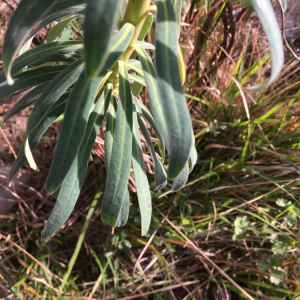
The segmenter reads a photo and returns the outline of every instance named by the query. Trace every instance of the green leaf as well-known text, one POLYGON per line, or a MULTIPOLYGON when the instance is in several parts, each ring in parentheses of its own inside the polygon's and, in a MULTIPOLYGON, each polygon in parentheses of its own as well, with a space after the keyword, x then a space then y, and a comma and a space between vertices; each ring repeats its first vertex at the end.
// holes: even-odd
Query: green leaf
POLYGON ((108 172, 109 167, 111 159, 112 148, 113 144, 113 139, 115 126, 115 122, 117 113, 117 103, 115 97, 112 96, 110 105, 108 111, 106 126, 105 137, 105 160, 107 172, 108 172))
POLYGON ((152 208, 151 201, 151 195, 145 166, 143 156, 142 148, 140 138, 140 133, 138 125, 137 114, 138 113, 134 112, 133 117, 133 128, 132 151, 132 161, 134 172, 136 184, 138 198, 140 210, 141 218, 142 235, 144 236, 147 232, 149 228, 151 221, 152 208))
POLYGON ((154 119, 157 125, 159 131, 168 149, 168 135, 166 129, 165 118, 163 110, 163 104, 160 96, 158 90, 158 86, 156 76, 156 72, 153 64, 151 60, 146 51, 142 48, 136 45, 135 48, 137 52, 141 62, 144 72, 144 76, 149 97, 151 108, 153 113, 154 119))
POLYGON ((50 63, 51 64, 56 64, 62 62, 68 64, 72 63, 81 58, 81 54, 80 56, 79 53, 73 52, 69 52, 71 53, 59 53, 47 56, 39 59, 35 61, 28 66, 30 68, 34 68, 36 67, 45 65, 50 63))
POLYGON ((146 86, 145 80, 141 77, 137 75, 131 74, 129 74, 129 80, 132 81, 136 82, 144 86, 146 86))
MULTIPOLYGON (((53 8, 50 13, 46 14, 49 15, 41 21, 36 29, 32 32, 31 36, 35 35, 39 30, 43 28, 47 25, 63 17, 70 15, 77 16, 81 16, 85 14, 85 5, 79 5, 75 6, 75 2, 74 5, 68 5, 72 7, 64 8, 66 9, 56 11, 54 10, 55 6, 53 8)), ((67 2, 72 2, 72 0, 71 0, 67 2)), ((58 6, 57 9, 59 9, 58 6)))
POLYGON ((172 0, 173 2, 176 18, 176 21, 178 25, 178 32, 180 32, 180 25, 181 19, 181 15, 183 0, 172 0))
POLYGON ((26 145, 26 140, 28 136, 29 136, 33 129, 39 126, 40 121, 47 112, 51 107, 71 85, 73 85, 78 79, 83 70, 83 63, 81 59, 66 67, 67 68, 52 80, 44 91, 41 96, 37 101, 28 120, 27 125, 25 137, 25 143, 26 145))
MULTIPOLYGON (((70 94, 64 94, 51 108, 43 118, 41 118, 40 125, 33 131, 29 137, 29 145, 32 150, 34 149, 48 128, 60 115, 64 112, 69 95, 70 94)), ((17 158, 10 172, 9 181, 15 176, 26 160, 24 142, 17 157, 17 158)))
POLYGON ((121 1, 117 0, 113 1, 109 0, 87 0, 87 4, 85 22, 84 33, 85 31, 84 40, 84 55, 86 66, 86 70, 90 78, 93 78, 99 74, 104 65, 106 60, 113 29, 120 6, 121 1))
POLYGON ((268 81, 258 86, 252 87, 248 90, 255 91, 260 90, 267 87, 271 85, 279 75, 281 71, 284 62, 284 58, 282 38, 273 8, 270 0, 251 0, 253 6, 256 11, 259 18, 261 22, 269 42, 272 55, 272 70, 271 75, 268 81))
MULTIPOLYGON (((25 67, 33 63, 38 60, 43 59, 48 56, 55 54, 64 54, 69 52, 73 52, 83 48, 83 43, 80 41, 68 41, 66 42, 55 42, 41 45, 26 52, 14 60, 11 71, 12 75, 13 74, 17 73, 25 67)), ((0 82, 2 82, 6 79, 3 71, 0 71, 0 82)))
POLYGON ((125 194, 127 191, 128 180, 130 172, 132 148, 132 98, 128 76, 126 67, 123 61, 119 61, 119 80, 120 84, 119 93, 119 97, 116 122, 112 152, 109 168, 106 187, 103 199, 101 213, 102 221, 115 227, 118 223, 118 220, 120 216, 125 199, 125 194))
POLYGON ((128 190, 126 190, 124 196, 124 200, 116 225, 116 227, 121 227, 125 225, 127 223, 129 214, 130 202, 130 196, 128 190))
POLYGON ((163 105, 162 108, 166 123, 166 128, 168 135, 168 140, 167 147, 170 159, 169 161, 168 176, 172 179, 178 176, 184 167, 189 157, 190 151, 192 144, 192 130, 191 121, 185 98, 183 93, 179 71, 178 60, 178 32, 173 5, 171 0, 157 0, 157 15, 156 38, 156 61, 158 81, 158 86, 163 105))
POLYGON ((60 73, 67 67, 63 65, 56 66, 51 66, 43 67, 28 71, 22 73, 14 77, 14 85, 8 85, 7 81, 0 84, 0 100, 4 99, 9 96, 19 91, 24 90, 29 88, 51 80, 60 73))
POLYGON ((292 202, 282 198, 280 198, 276 200, 276 204, 279 206, 284 208, 285 207, 291 206, 292 204, 292 202))
POLYGON ((85 131, 89 109, 96 94, 98 88, 107 71, 112 68, 119 56, 126 50, 131 40, 134 30, 134 26, 130 24, 125 24, 119 32, 113 37, 108 57, 106 61, 105 66, 99 76, 91 80, 83 72, 74 87, 72 91, 66 112, 62 128, 54 158, 52 163, 46 184, 47 191, 50 193, 55 191, 60 185, 67 173, 76 155, 85 131))
POLYGON ((198 156, 197 151, 195 146, 193 145, 191 149, 190 157, 191 163, 191 168, 190 172, 192 171, 196 164, 198 159, 198 156))
MULTIPOLYGON (((109 107, 107 118, 106 126, 105 139, 105 158, 107 173, 108 173, 111 158, 113 143, 113 138, 114 132, 117 113, 117 103, 115 97, 111 96, 111 103, 109 107)), ((128 190, 125 193, 124 197, 125 197, 119 217, 117 221, 116 227, 119 227, 123 226, 127 223, 129 212, 130 202, 130 198, 128 190)))
POLYGON ((76 159, 74 160, 70 169, 62 184, 55 206, 43 230, 42 235, 43 238, 47 238, 59 229, 69 217, 79 196, 84 180, 88 164, 90 154, 100 126, 104 118, 112 92, 113 85, 108 85, 105 91, 99 99, 90 115, 86 129, 85 135, 80 146, 76 159))
POLYGON ((157 158, 155 150, 151 141, 151 139, 146 127, 145 122, 140 112, 137 113, 138 118, 138 122, 143 135, 145 138, 150 150, 151 155, 155 170, 155 178, 156 186, 155 190, 157 190, 161 189, 165 187, 167 183, 167 175, 163 166, 158 158, 157 158))
POLYGON ((188 179, 189 173, 189 166, 188 162, 187 162, 180 174, 175 178, 172 184, 172 191, 175 192, 181 189, 186 183, 188 179))
POLYGON ((138 38, 139 41, 143 41, 145 38, 148 32, 152 25, 153 21, 154 18, 152 14, 148 14, 145 20, 141 31, 138 38))
POLYGON ((155 50, 155 46, 154 45, 144 41, 136 41, 136 45, 146 50, 155 50))
POLYGON ((55 5, 52 6, 50 10, 47 14, 47 16, 52 16, 52 15, 62 11, 64 11, 70 8, 80 6, 84 8, 85 6, 86 0, 58 0, 60 1, 56 1, 55 5), (82 5, 83 4, 85 5, 82 5))
POLYGON ((58 141, 55 153, 46 183, 46 190, 51 194, 57 189, 58 189, 68 172, 74 160, 75 159, 84 136, 90 112, 100 84, 103 78, 102 76, 91 79, 88 78, 85 72, 82 72, 75 85, 71 93, 66 109, 61 131, 58 141))
POLYGON ((165 145, 164 141, 154 120, 150 112, 146 106, 140 101, 135 96, 134 98, 134 102, 137 107, 138 105, 138 111, 140 111, 143 115, 147 121, 148 121, 152 128, 155 132, 160 142, 162 149, 163 157, 163 161, 165 157, 165 145))
POLYGON ((7 77, 7 80, 9 85, 13 84, 13 80, 11 77, 11 68, 13 59, 19 47, 25 39, 28 34, 35 23, 45 16, 51 8, 58 0, 22 0, 16 9, 10 21, 6 34, 4 41, 3 50, 3 69, 7 77))
POLYGON ((61 34, 65 28, 74 18, 74 16, 68 17, 70 18, 65 19, 58 23, 50 29, 47 35, 47 43, 49 43, 55 41, 61 34))
POLYGON ((137 97, 140 93, 142 90, 144 86, 136 82, 133 82, 132 87, 131 85, 132 94, 137 97))
POLYGON ((127 62, 126 66, 128 70, 132 70, 134 71, 141 76, 144 77, 144 74, 140 61, 134 60, 135 59, 131 59, 127 62))
POLYGON ((4 123, 13 116, 20 112, 22 110, 29 106, 39 99, 42 93, 48 84, 49 84, 48 81, 37 86, 29 92, 21 99, 6 113, 3 121, 4 123))

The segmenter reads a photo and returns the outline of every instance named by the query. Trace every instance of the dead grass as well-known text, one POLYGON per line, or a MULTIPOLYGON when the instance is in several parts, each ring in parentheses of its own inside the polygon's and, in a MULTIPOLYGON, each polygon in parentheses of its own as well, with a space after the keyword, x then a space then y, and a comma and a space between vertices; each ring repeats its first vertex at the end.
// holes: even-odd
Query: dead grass
MULTIPOLYGON (((184 27, 182 39, 186 62, 192 64, 186 85, 190 100, 189 104, 192 114, 197 146, 201 162, 196 167, 186 188, 175 194, 168 194, 168 186, 163 192, 153 193, 154 214, 150 232, 145 238, 140 237, 140 221, 134 193, 131 199, 132 204, 128 224, 112 233, 111 228, 100 221, 100 203, 89 225, 84 242, 64 291, 63 299, 213 299, 217 300, 254 299, 296 299, 299 295, 299 214, 300 168, 299 147, 300 143, 299 100, 298 90, 300 81, 298 61, 292 59, 287 63, 280 79, 268 90, 258 93, 249 93, 243 88, 249 84, 255 84, 260 75, 268 76, 268 63, 257 68, 258 76, 251 73, 268 51, 265 41, 261 41, 258 29, 241 22, 237 24, 238 39, 214 75, 210 76, 204 85, 196 86, 194 82, 196 71, 193 38, 197 26, 192 15, 185 19, 190 25, 184 27), (232 75, 241 83, 242 88, 232 79, 232 75), (245 35, 250 34, 248 44, 245 35)), ((42 173, 30 173, 28 181, 16 193, 17 205, 1 224, 0 255, 0 292, 7 292, 6 298, 12 297, 12 292, 21 299, 57 299, 67 267, 74 250, 90 205, 97 191, 103 191, 105 180, 104 165, 97 159, 90 165, 86 182, 77 205, 70 218, 56 236, 47 243, 40 239, 40 233, 55 201, 46 194, 43 187, 54 149, 59 129, 52 127, 34 154, 42 173)), ((25 131, 17 122, 24 122, 27 112, 13 120, 5 132, 9 143, 0 135, 0 144, 8 158, 1 156, 2 161, 7 165, 13 158, 10 148, 17 152, 20 144, 14 141, 25 131)), ((201 49, 200 76, 211 67, 210 58, 219 53, 222 35, 218 26, 209 38, 208 48, 201 49)))

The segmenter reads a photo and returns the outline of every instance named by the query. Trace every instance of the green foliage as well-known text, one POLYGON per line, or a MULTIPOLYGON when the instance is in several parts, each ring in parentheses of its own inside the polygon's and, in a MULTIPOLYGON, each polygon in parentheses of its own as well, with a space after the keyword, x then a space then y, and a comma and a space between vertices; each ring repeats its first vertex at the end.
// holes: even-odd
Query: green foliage
MULTIPOLYGON (((156 10, 150 5, 150 0, 129 0, 126 7, 123 1, 90 0, 86 1, 36 1, 22 0, 10 23, 5 40, 3 51, 3 71, 0 75, 0 99, 4 99, 14 93, 32 87, 36 87, 21 100, 6 116, 6 120, 26 107, 35 104, 28 120, 24 143, 10 174, 10 180, 14 177, 26 158, 33 169, 38 170, 32 152, 48 127, 63 114, 63 124, 46 184, 46 190, 51 194, 58 195, 57 202, 43 233, 43 237, 48 238, 65 222, 76 202, 82 185, 92 147, 100 125, 105 119, 108 134, 105 139, 106 155, 105 159, 108 176, 104 194, 101 215, 103 221, 115 227, 124 225, 128 218, 130 202, 127 186, 132 163, 136 184, 141 216, 142 234, 145 235, 150 225, 151 215, 150 189, 143 160, 140 131, 144 137, 149 148, 155 171, 156 190, 161 189, 167 185, 167 177, 173 180, 172 190, 177 191, 185 185, 189 174, 195 165, 197 160, 190 116, 184 95, 181 81, 185 72, 181 54, 178 50, 179 23, 182 1, 162 0, 155 1, 157 12, 156 22, 153 23, 152 13, 156 10), (41 28, 55 20, 59 22, 49 32, 47 44, 37 47, 22 54, 13 62, 13 58, 33 26, 39 22, 34 34, 41 28), (150 123, 160 141, 163 157, 161 161, 157 155, 146 125, 146 120, 150 123), (146 86, 153 116, 142 102, 138 99, 142 86, 146 86), (83 19, 83 31, 79 28, 79 35, 71 34, 70 22, 81 24, 83 19), (148 32, 155 30, 155 45, 143 41, 148 32), (154 50, 155 63, 151 58, 154 50), (165 147, 168 153, 165 161, 165 147), (167 173, 163 167, 167 163, 167 173), (137 55, 140 61, 134 60, 137 55)), ((281 67, 282 50, 278 37, 278 28, 274 28, 274 21, 272 9, 267 0, 264 7, 253 0, 252 4, 257 11, 269 38, 277 65, 273 64, 273 72, 269 82, 259 87, 267 86, 275 79, 281 67), (273 28, 272 35, 269 28, 273 28)), ((244 225, 236 224, 237 236, 244 225)))

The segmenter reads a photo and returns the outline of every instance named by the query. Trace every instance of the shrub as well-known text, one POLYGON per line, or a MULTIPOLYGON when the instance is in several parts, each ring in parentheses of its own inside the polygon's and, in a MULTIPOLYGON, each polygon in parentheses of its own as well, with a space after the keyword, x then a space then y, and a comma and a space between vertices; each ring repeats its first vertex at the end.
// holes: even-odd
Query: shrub
MULTIPOLYGON (((3 71, 0 75, 0 100, 16 92, 33 87, 5 116, 4 122, 26 107, 34 105, 28 120, 24 142, 10 174, 10 180, 15 176, 20 168, 27 159, 33 169, 38 170, 32 152, 49 126, 63 115, 63 122, 55 153, 46 183, 47 192, 57 197, 57 202, 42 234, 46 238, 53 234, 68 218, 75 204, 82 186, 91 152, 101 124, 105 120, 105 161, 108 174, 101 212, 102 220, 112 226, 122 226, 127 222, 129 206, 128 180, 132 164, 136 183, 141 217, 142 235, 146 234, 151 221, 151 195, 144 162, 140 134, 140 130, 149 147, 155 169, 156 190, 165 187, 168 178, 173 180, 172 190, 175 191, 183 187, 197 160, 190 116, 184 97, 182 85, 185 71, 178 45, 179 29, 178 25, 182 1, 156 0, 156 5, 151 6, 150 0, 113 1, 109 0, 43 0, 22 0, 12 18, 6 36, 3 51, 3 71), (29 45, 33 36, 37 31, 55 20, 60 20, 49 32, 46 44, 34 48, 13 59, 20 45, 26 40, 23 50, 29 45), (79 34, 75 40, 65 40, 60 37, 65 27, 75 20, 83 23, 84 33, 82 41, 79 34), (146 121, 152 126, 160 142, 162 160, 157 157, 146 126, 146 121), (152 114, 138 97, 144 85, 147 88, 152 114), (147 32, 155 28, 154 45, 144 41, 147 32), (165 147, 168 153, 168 175, 164 169, 165 147), (147 50, 155 53, 155 60, 154 64, 147 50), (28 36, 30 29, 37 23, 37 28, 28 36), (157 11, 155 23, 153 14, 157 11)), ((256 90, 269 85, 277 76, 282 66, 282 44, 277 24, 269 0, 252 0, 251 3, 258 13, 270 42, 273 55, 273 71, 269 81, 252 89, 256 90)))

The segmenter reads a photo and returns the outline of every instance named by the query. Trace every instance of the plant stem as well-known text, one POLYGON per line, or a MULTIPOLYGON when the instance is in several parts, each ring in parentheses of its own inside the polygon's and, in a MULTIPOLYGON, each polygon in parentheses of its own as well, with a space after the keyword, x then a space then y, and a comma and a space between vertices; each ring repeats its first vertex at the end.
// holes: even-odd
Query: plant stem
MULTIPOLYGON (((148 14, 151 0, 129 0, 126 9, 123 19, 121 23, 121 28, 124 24, 129 23, 135 26, 135 30, 130 44, 125 52, 120 56, 119 60, 127 62, 131 55, 134 50, 134 45, 138 39, 143 26, 145 20, 148 14)), ((112 70, 113 70, 114 74, 110 78, 110 82, 116 84, 118 80, 118 63, 116 63, 112 70)))

